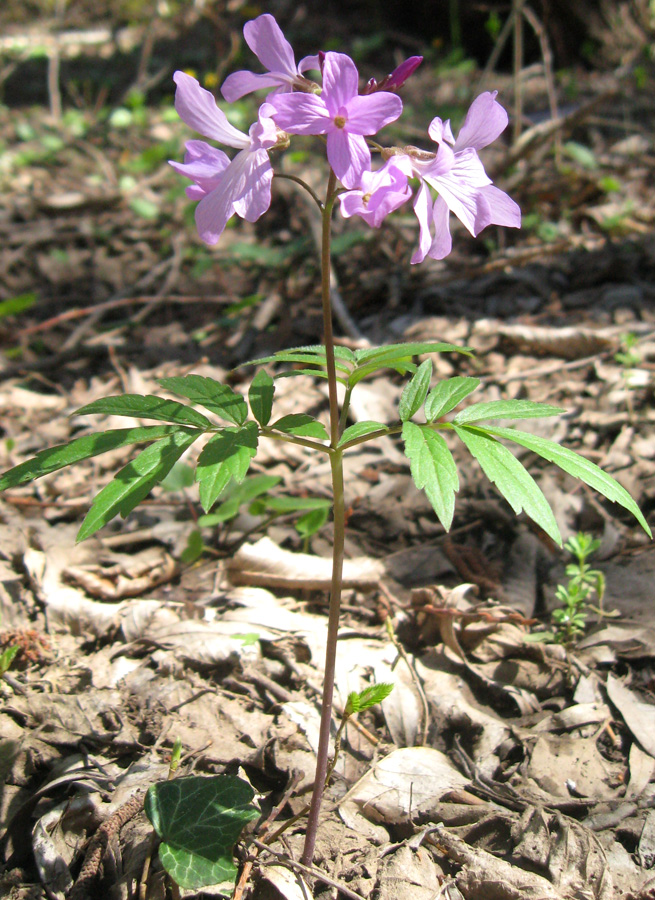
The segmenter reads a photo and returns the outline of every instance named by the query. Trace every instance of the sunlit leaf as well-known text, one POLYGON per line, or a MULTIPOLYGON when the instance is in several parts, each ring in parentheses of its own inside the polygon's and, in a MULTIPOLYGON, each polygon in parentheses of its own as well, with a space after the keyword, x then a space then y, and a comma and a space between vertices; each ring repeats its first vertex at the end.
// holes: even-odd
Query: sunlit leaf
POLYGON ((403 426, 402 435, 405 446, 405 452, 410 461, 410 470, 414 481, 419 490, 424 490, 445 530, 450 530, 454 513, 455 495, 459 488, 458 474, 453 457, 442 436, 426 426, 420 426, 408 420, 403 426))
POLYGON ((137 418, 149 418, 184 425, 195 426, 201 428, 209 428, 213 426, 210 420, 197 411, 177 401, 166 399, 153 395, 122 394, 99 399, 88 404, 77 410, 72 414, 78 416, 94 414, 126 416, 137 418))
POLYGON ((178 376, 158 380, 160 384, 166 389, 188 399, 193 403, 198 404, 237 425, 242 425, 246 420, 248 413, 247 405, 243 397, 228 386, 222 384, 209 377, 196 375, 178 376))
POLYGON ((426 398, 429 389, 432 373, 432 363, 431 359, 427 359, 420 365, 415 374, 405 387, 400 398, 399 409, 399 416, 402 422, 408 421, 422 406, 426 398))
POLYGON ((440 382, 430 391, 425 403, 425 413, 427 421, 432 422, 438 419, 453 409, 480 384, 480 380, 472 377, 457 376, 440 382))
POLYGON ((279 419, 270 426, 271 429, 294 435, 313 438, 323 440, 329 440, 325 427, 313 417, 305 414, 290 414, 279 419))
POLYGON ((229 482, 233 479, 237 482, 243 481, 252 459, 256 453, 258 441, 258 429, 255 423, 251 422, 240 428, 227 428, 209 440, 199 456, 196 471, 196 478, 200 486, 200 500, 203 509, 207 514, 229 482))
POLYGON ((252 413, 257 422, 264 427, 268 424, 271 414, 275 388, 273 380, 269 374, 262 368, 256 374, 252 380, 248 395, 252 413))
POLYGON ((337 446, 342 447, 347 443, 361 437, 375 433, 383 434, 388 431, 388 426, 378 422, 370 420, 366 420, 354 424, 345 429, 337 446))
POLYGON ((456 415, 453 420, 453 424, 470 424, 478 421, 494 419, 523 419, 555 416, 567 412, 564 408, 552 406, 527 400, 499 400, 476 404, 469 406, 456 415))

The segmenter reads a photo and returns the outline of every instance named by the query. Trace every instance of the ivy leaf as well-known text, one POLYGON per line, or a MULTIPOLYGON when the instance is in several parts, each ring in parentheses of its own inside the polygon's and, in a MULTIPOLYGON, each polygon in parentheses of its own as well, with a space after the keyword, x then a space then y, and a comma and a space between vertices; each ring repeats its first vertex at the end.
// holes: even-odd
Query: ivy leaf
POLYGON ((271 429, 281 431, 285 433, 324 440, 329 440, 327 432, 323 424, 319 422, 312 416, 305 414, 291 414, 281 418, 271 425, 271 429))
POLYGON ((184 452, 197 439, 201 432, 188 429, 177 429, 176 431, 146 448, 116 474, 111 482, 105 486, 95 498, 77 536, 77 542, 84 540, 106 524, 119 513, 124 518, 144 499, 155 485, 164 479, 175 463, 184 452))
POLYGON ((544 495, 532 477, 515 456, 489 433, 483 429, 455 425, 455 431, 479 463, 485 474, 508 502, 517 515, 523 510, 532 519, 558 544, 562 545, 560 533, 552 511, 544 495))
POLYGON ((424 490, 444 528, 448 531, 451 526, 454 513, 455 493, 460 489, 456 466, 451 453, 443 437, 428 427, 406 421, 403 427, 402 438, 405 444, 405 452, 410 461, 410 470, 414 481, 419 490, 424 490))
POLYGON ((263 428, 268 424, 271 415, 275 386, 272 378, 264 369, 260 369, 256 374, 251 383, 248 396, 252 413, 254 417, 263 428))
POLYGON ((164 426, 148 426, 114 430, 86 435, 65 444, 55 446, 41 451, 34 457, 8 470, 0 476, 0 491, 20 485, 83 460, 132 444, 150 442, 174 433, 180 429, 170 425, 164 426))
POLYGON ((500 400, 481 403, 472 405, 463 410, 454 417, 453 424, 463 425, 490 419, 522 419, 554 416, 567 412, 564 408, 547 405, 527 400, 500 400))
POLYGON ((480 379, 469 377, 457 376, 440 382, 430 392, 425 403, 425 414, 428 422, 433 422, 452 410, 456 406, 480 384, 480 379))
POLYGON ((200 500, 203 509, 207 514, 232 478, 239 483, 243 481, 248 470, 251 459, 255 456, 258 443, 258 428, 253 421, 240 428, 227 428, 209 440, 199 456, 196 471, 196 479, 200 486, 200 500))
POLYGON ((163 378, 158 381, 162 387, 188 399, 193 403, 200 405, 227 420, 241 426, 246 420, 248 413, 246 402, 241 395, 233 391, 230 387, 205 376, 192 375, 163 378))
POLYGON ((556 465, 569 474, 581 480, 612 502, 619 504, 633 515, 647 534, 652 537, 651 530, 637 504, 630 495, 616 480, 593 463, 573 451, 545 438, 508 428, 492 427, 485 427, 484 431, 491 435, 510 440, 528 449, 556 465))
POLYGON ((337 446, 340 448, 349 442, 361 437, 377 432, 383 434, 388 431, 388 426, 372 420, 366 420, 354 424, 345 429, 337 446))
POLYGON ((418 411, 425 401, 429 389, 432 372, 432 363, 431 359, 427 359, 420 365, 415 374, 405 387, 400 398, 399 409, 399 415, 402 422, 407 422, 418 411))
POLYGON ((184 889, 195 889, 236 880, 237 869, 234 863, 234 846, 245 825, 260 815, 252 804, 254 792, 247 782, 233 775, 187 776, 157 783, 149 787, 144 802, 145 812, 161 840, 159 855, 162 865, 177 884, 184 889))
POLYGON ((212 423, 206 417, 197 411, 177 401, 166 399, 153 395, 124 394, 99 399, 75 411, 73 415, 103 414, 155 419, 177 424, 205 428, 212 428, 212 423))

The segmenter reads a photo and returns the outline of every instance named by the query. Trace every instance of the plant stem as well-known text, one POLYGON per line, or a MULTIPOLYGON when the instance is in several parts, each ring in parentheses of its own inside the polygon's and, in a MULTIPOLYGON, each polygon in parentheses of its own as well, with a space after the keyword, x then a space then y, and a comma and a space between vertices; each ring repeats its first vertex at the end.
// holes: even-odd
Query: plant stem
POLYGON ((315 846, 320 811, 328 765, 328 759, 341 597, 345 533, 345 514, 343 460, 342 451, 336 449, 340 434, 340 428, 331 304, 330 299, 330 257, 331 217, 335 196, 336 176, 330 171, 323 213, 321 255, 323 321, 329 396, 331 448, 330 459, 332 476, 334 532, 333 543, 332 573, 322 706, 315 779, 308 820, 302 859, 303 865, 311 865, 315 846))

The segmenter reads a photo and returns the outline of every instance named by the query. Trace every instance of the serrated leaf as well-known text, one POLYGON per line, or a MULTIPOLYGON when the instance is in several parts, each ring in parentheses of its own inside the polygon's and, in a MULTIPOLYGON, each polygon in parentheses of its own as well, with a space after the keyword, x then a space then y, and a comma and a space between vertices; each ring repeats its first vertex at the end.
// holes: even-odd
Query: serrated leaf
POLYGON ((485 430, 466 426, 455 426, 455 431, 471 453, 479 463, 485 474, 508 502, 517 515, 523 510, 534 521, 557 543, 561 546, 562 542, 559 530, 552 511, 544 495, 532 477, 514 455, 503 445, 485 430))
POLYGON ((432 363, 431 359, 427 359, 420 365, 415 374, 405 387, 400 398, 399 409, 399 416, 402 422, 408 421, 420 409, 424 402, 428 393, 432 374, 432 363))
POLYGON ((272 377, 262 368, 253 378, 248 394, 251 410, 254 417, 261 426, 265 427, 270 420, 275 389, 275 387, 272 377))
MULTIPOLYGON (((318 345, 312 345, 288 349, 280 351, 270 356, 248 361, 243 365, 260 365, 275 362, 305 363, 320 366, 326 366, 326 351, 324 346, 318 345)), ((354 361, 354 354, 348 348, 335 346, 335 365, 337 369, 349 373, 351 368, 346 364, 354 361)))
POLYGON ((270 428, 284 433, 324 440, 329 440, 329 437, 323 424, 319 422, 311 416, 306 414, 291 414, 281 418, 271 425, 270 428))
POLYGON ((350 441, 377 432, 383 434, 387 432, 388 426, 372 420, 366 420, 354 424, 345 429, 337 446, 340 448, 350 441))
POLYGON ((410 342, 385 345, 380 347, 363 349, 355 351, 355 359, 358 364, 363 361, 370 362, 379 358, 386 358, 390 355, 395 355, 399 358, 410 357, 427 353, 442 352, 455 352, 470 356, 473 355, 471 349, 467 347, 462 347, 442 342, 410 342))
POLYGON ((241 484, 232 483, 228 485, 223 494, 223 500, 213 513, 199 518, 197 523, 202 527, 207 527, 222 523, 235 516, 243 505, 251 502, 277 485, 281 480, 281 476, 270 476, 261 474, 247 477, 241 484))
POLYGON ((294 523, 295 529, 302 537, 306 539, 314 535, 321 529, 328 519, 329 509, 316 509, 305 513, 294 523))
POLYGON ((443 437, 426 426, 421 426, 409 421, 403 425, 402 436, 405 446, 405 452, 410 461, 410 470, 414 481, 419 490, 424 490, 444 528, 449 531, 454 514, 455 494, 459 488, 457 469, 451 453, 443 437))
POLYGON ((406 360, 393 359, 388 362, 374 363, 357 367, 350 376, 347 383, 351 389, 368 376, 377 372, 385 368, 390 368, 402 375, 408 373, 414 374, 418 367, 413 363, 406 360))
POLYGON ((526 400, 500 400, 486 402, 472 405, 463 410, 454 417, 453 424, 471 424, 478 421, 493 419, 521 419, 547 417, 559 415, 567 411, 563 408, 526 400))
POLYGON ((99 399, 75 411, 72 415, 84 415, 97 414, 127 416, 138 418, 149 418, 182 425, 193 426, 201 428, 212 428, 212 423, 206 417, 197 411, 177 401, 166 399, 153 395, 124 394, 99 399))
POLYGON ((209 377, 196 375, 183 376, 160 379, 159 383, 166 389, 188 399, 193 403, 198 404, 237 425, 243 425, 249 412, 244 398, 229 387, 220 383, 209 377))
MULTIPOLYGON (((310 375, 317 378, 329 379, 326 371, 317 369, 294 369, 276 373, 274 377, 276 380, 283 378, 294 377, 302 375, 310 375)), ((337 381, 345 386, 349 382, 343 377, 337 376, 337 381)))
POLYGON ((83 436, 65 444, 55 446, 41 451, 34 457, 0 475, 0 491, 14 487, 78 462, 124 446, 156 440, 179 431, 175 426, 147 426, 135 428, 119 429, 83 436))
POLYGON ((234 846, 245 825, 260 815, 252 804, 254 792, 248 783, 233 775, 219 775, 210 777, 192 776, 181 777, 151 785, 147 791, 144 804, 145 812, 161 840, 159 855, 162 865, 177 884, 184 889, 197 889, 205 886, 235 881, 237 869, 234 863, 234 846))
POLYGON ((116 474, 111 482, 97 494, 76 538, 78 542, 84 540, 102 527, 118 514, 125 517, 142 501, 156 484, 163 480, 177 460, 199 436, 201 432, 188 429, 179 429, 146 448, 116 474))
POLYGON ((425 403, 425 414, 428 422, 433 422, 452 410, 456 406, 480 384, 480 379, 471 377, 457 376, 440 382, 430 392, 425 403))
POLYGON ((364 689, 360 692, 351 692, 348 696, 344 713, 349 716, 362 712, 380 703, 390 695, 395 685, 388 683, 379 683, 370 686, 364 689))
POLYGON ((243 481, 252 459, 256 453, 258 442, 258 432, 257 425, 251 422, 240 428, 227 428, 209 440, 199 456, 196 471, 196 479, 200 486, 200 500, 203 509, 207 514, 229 482, 233 479, 237 482, 243 481))
POLYGON ((651 530, 637 504, 626 490, 613 478, 593 463, 573 451, 545 438, 512 429, 496 427, 485 427, 485 431, 498 437, 510 440, 528 449, 554 464, 574 477, 578 478, 612 502, 617 503, 631 513, 650 537, 652 537, 651 530))

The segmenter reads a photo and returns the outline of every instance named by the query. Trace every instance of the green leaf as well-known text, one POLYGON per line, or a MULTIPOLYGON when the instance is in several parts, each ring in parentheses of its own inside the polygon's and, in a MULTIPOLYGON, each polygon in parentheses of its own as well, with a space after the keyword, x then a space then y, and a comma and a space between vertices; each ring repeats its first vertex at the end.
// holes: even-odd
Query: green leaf
POLYGON ((203 541, 201 532, 196 528, 189 533, 186 545, 180 556, 181 562, 186 565, 190 565, 197 561, 205 550, 205 546, 203 541))
POLYGON ((293 512, 303 510, 329 510, 332 505, 332 501, 326 498, 314 497, 296 497, 286 496, 266 497, 264 501, 266 508, 275 512, 284 513, 293 512))
POLYGON ((471 349, 441 342, 412 342, 393 344, 355 351, 355 359, 358 364, 364 361, 370 362, 381 359, 396 358, 400 359, 428 353, 441 352, 455 352, 470 356, 473 355, 471 349))
POLYGON ((232 483, 225 489, 223 501, 212 514, 201 516, 198 520, 198 525, 202 527, 210 527, 221 523, 236 516, 240 508, 246 503, 250 503, 256 498, 264 494, 278 484, 282 479, 278 476, 261 475, 247 476, 241 484, 232 483))
POLYGON ((651 530, 636 503, 627 491, 613 478, 593 463, 573 451, 545 438, 512 429, 496 427, 485 427, 485 431, 498 437, 507 439, 519 444, 558 466, 569 474, 581 480, 612 502, 617 503, 631 513, 648 535, 652 537, 651 530))
POLYGON ((15 657, 20 649, 20 644, 16 643, 5 648, 0 654, 0 676, 4 675, 9 669, 15 657))
POLYGON ((370 686, 364 689, 360 692, 351 692, 348 696, 344 711, 344 715, 349 717, 372 707, 380 703, 389 696, 395 685, 388 683, 379 683, 370 686))
POLYGON ((84 540, 106 524, 119 513, 124 518, 143 500, 157 483, 163 480, 177 460, 199 436, 200 432, 188 429, 179 429, 145 449, 115 475, 113 480, 96 496, 77 536, 77 542, 84 540))
POLYGON ((37 302, 37 295, 34 293, 26 293, 0 302, 0 319, 10 316, 18 314, 32 307, 37 302))
POLYGON ((182 461, 178 461, 174 465, 169 473, 160 483, 160 487, 167 492, 178 492, 190 487, 194 484, 195 478, 193 467, 182 461))
POLYGON ((251 409, 253 416, 262 427, 265 427, 269 422, 271 414, 275 387, 273 380, 269 374, 263 369, 260 369, 252 380, 248 395, 251 409))
POLYGON ((378 422, 370 420, 366 420, 354 424, 345 429, 337 446, 340 448, 350 441, 356 440, 358 438, 377 432, 383 434, 388 431, 388 426, 378 422))
POLYGON ((414 481, 419 490, 424 490, 445 530, 450 530, 454 513, 455 493, 460 489, 456 466, 451 453, 443 437, 426 426, 420 426, 408 421, 403 425, 402 438, 405 444, 405 452, 410 461, 410 470, 414 481))
POLYGON ((178 431, 175 426, 149 426, 108 431, 83 436, 65 444, 55 446, 41 451, 34 457, 3 473, 0 477, 0 491, 20 485, 88 458, 129 445, 157 440, 178 431))
POLYGON ((324 425, 308 414, 291 414, 281 418, 271 425, 269 428, 290 434, 324 440, 330 440, 324 425))
POLYGON ((229 387, 208 377, 195 375, 165 378, 158 380, 162 387, 188 399, 194 404, 198 404, 237 425, 242 425, 247 418, 248 410, 244 398, 229 387))
POLYGON ((453 424, 470 424, 481 420, 498 419, 522 419, 554 416, 567 412, 564 408, 547 405, 527 400, 501 400, 481 403, 472 405, 463 410, 454 417, 453 424))
POLYGON ((480 384, 480 379, 469 377, 458 376, 444 380, 436 385, 429 394, 425 403, 425 414, 428 421, 433 422, 452 410, 456 406, 480 384))
POLYGON ((412 374, 416 372, 417 366, 406 359, 403 360, 394 358, 388 362, 383 362, 379 363, 375 362, 369 365, 358 366, 350 376, 347 382, 351 389, 368 376, 377 372, 384 368, 392 368, 400 374, 405 374, 408 372, 412 374))
MULTIPOLYGON (((279 351, 273 355, 266 357, 248 361, 243 365, 260 365, 273 362, 302 362, 319 366, 326 366, 326 351, 324 346, 318 345, 310 345, 279 351)), ((353 352, 347 348, 335 345, 335 364, 337 369, 349 373, 351 368, 345 363, 353 363, 355 358, 353 352)))
POLYGON ((212 428, 212 423, 205 416, 193 409, 177 401, 164 399, 155 395, 124 394, 99 399, 77 410, 72 414, 77 416, 95 414, 115 415, 154 419, 182 425, 194 426, 202 428, 212 428))
POLYGON ((558 544, 562 544, 560 533, 552 511, 540 488, 516 457, 503 445, 483 429, 466 426, 455 426, 455 431, 479 463, 489 480, 494 483, 517 515, 523 510, 534 521, 558 544))
POLYGON ((196 479, 200 485, 200 499, 203 509, 207 514, 231 479, 241 483, 247 473, 251 459, 255 456, 258 443, 258 432, 257 425, 251 422, 241 428, 227 428, 209 440, 199 456, 196 471, 196 479))
POLYGON ((421 364, 413 377, 405 387, 400 398, 399 409, 399 415, 402 422, 408 421, 420 409, 424 402, 428 393, 432 374, 432 363, 431 359, 427 359, 421 364))
POLYGON ((321 529, 328 519, 329 509, 315 509, 304 514, 296 521, 294 527, 301 536, 306 539, 317 533, 321 529))
POLYGON ((218 775, 209 777, 193 776, 180 777, 150 785, 144 801, 145 812, 161 840, 159 855, 162 865, 177 884, 184 889, 195 889, 226 882, 234 883, 237 871, 233 858, 234 846, 245 825, 259 816, 252 803, 254 792, 244 780, 232 775, 218 775))

